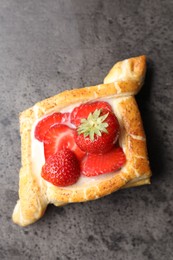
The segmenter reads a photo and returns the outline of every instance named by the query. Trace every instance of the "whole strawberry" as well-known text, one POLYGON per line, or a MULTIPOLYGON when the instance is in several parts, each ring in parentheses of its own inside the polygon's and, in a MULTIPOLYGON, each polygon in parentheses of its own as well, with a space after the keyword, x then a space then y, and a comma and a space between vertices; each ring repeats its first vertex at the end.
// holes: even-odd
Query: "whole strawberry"
POLYGON ((45 180, 51 183, 56 186, 68 186, 73 184, 76 183, 80 175, 80 169, 78 160, 75 154, 71 150, 67 149, 62 149, 64 150, 60 150, 55 154, 49 157, 45 164, 42 168, 42 172, 41 175, 45 180))
POLYGON ((80 149, 86 152, 91 153, 102 154, 107 152, 111 150, 116 142, 119 136, 119 124, 117 119, 114 113, 106 109, 97 109, 92 113, 90 113, 87 119, 81 119, 81 123, 77 129, 76 135, 75 136, 75 140, 80 149))

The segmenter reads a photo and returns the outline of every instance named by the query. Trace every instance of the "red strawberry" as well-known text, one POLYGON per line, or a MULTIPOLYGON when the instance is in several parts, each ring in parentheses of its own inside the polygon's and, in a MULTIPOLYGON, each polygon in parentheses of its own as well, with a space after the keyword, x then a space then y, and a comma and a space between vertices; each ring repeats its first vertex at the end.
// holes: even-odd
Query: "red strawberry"
POLYGON ((81 170, 84 175, 88 177, 93 176, 95 176, 106 173, 110 173, 120 169, 125 163, 126 162, 126 158, 124 153, 122 149, 119 146, 118 148, 114 148, 109 152, 105 154, 88 154, 83 160, 81 164, 81 170))
POLYGON ((54 113, 44 118, 40 121, 38 123, 36 126, 35 131, 35 138, 42 142, 44 138, 45 134, 51 126, 55 125, 56 124, 64 123, 69 122, 70 113, 64 113, 56 112, 58 113, 54 113))
POLYGON ((43 167, 42 166, 42 171, 41 176, 47 181, 51 183, 56 186, 67 186, 76 183, 80 175, 80 169, 78 160, 74 153, 68 149, 62 149, 64 150, 60 150, 55 154, 49 157, 47 161, 43 167))
POLYGON ((49 130, 47 131, 43 141, 44 143, 44 147, 45 159, 47 160, 50 156, 54 154, 59 150, 66 148, 68 148, 73 151, 76 155, 78 159, 81 159, 85 154, 77 145, 74 139, 74 137, 76 130, 69 127, 65 125, 61 124, 56 124, 49 128, 49 130))
POLYGON ((71 121, 74 125, 79 126, 81 122, 81 119, 86 118, 87 118, 89 114, 94 112, 97 109, 106 109, 110 111, 112 111, 112 109, 108 102, 101 101, 97 101, 95 102, 88 102, 79 106, 74 108, 71 114, 71 121))
POLYGON ((119 134, 119 124, 117 119, 114 113, 106 109, 99 109, 101 110, 95 109, 94 113, 90 113, 87 119, 83 119, 81 120, 81 124, 77 129, 77 133, 75 136, 75 140, 77 144, 83 151, 91 153, 105 153, 111 150, 118 138, 119 134))

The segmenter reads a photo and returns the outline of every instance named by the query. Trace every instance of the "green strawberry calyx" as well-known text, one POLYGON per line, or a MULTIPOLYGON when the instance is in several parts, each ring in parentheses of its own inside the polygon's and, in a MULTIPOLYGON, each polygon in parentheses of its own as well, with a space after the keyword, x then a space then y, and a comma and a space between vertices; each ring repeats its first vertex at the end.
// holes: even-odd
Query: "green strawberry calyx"
POLYGON ((108 133, 108 132, 106 128, 108 127, 108 123, 104 122, 107 117, 108 117, 109 113, 109 111, 107 114, 101 115, 101 109, 96 109, 92 114, 91 112, 85 120, 85 118, 81 119, 81 123, 78 128, 77 130, 78 134, 84 134, 84 138, 85 137, 89 136, 90 140, 93 141, 94 141, 94 136, 96 135, 101 136, 103 132, 104 133, 108 133))

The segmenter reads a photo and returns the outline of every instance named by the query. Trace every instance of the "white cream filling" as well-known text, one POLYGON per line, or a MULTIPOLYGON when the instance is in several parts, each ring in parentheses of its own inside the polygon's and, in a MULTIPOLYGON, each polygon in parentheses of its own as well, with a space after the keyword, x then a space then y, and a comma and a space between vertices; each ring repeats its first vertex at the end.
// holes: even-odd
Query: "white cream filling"
MULTIPOLYGON (((34 136, 34 134, 35 128, 37 124, 43 118, 41 118, 35 122, 32 129, 31 134, 31 143, 32 143, 31 147, 32 153, 31 151, 32 157, 32 169, 34 174, 40 179, 41 177, 41 170, 43 165, 45 164, 44 151, 43 143, 37 140, 34 136)), ((119 143, 125 153, 125 147, 123 143, 124 130, 122 124, 122 120, 121 115, 118 110, 118 104, 123 100, 128 99, 128 97, 120 97, 118 98, 109 97, 100 99, 98 99, 107 102, 111 105, 113 111, 117 117, 120 125, 120 132, 119 143)), ((86 177, 82 175, 80 177, 77 183, 67 187, 63 187, 63 189, 67 188, 68 189, 73 189, 80 188, 84 186, 88 186, 88 185, 92 186, 92 184, 96 182, 100 182, 106 179, 110 179, 117 173, 107 173, 98 176, 92 177, 86 177)), ((63 109, 59 111, 56 111, 56 108, 52 111, 45 116, 57 112, 65 113, 66 112, 70 112, 74 109, 73 108, 78 106, 82 103, 77 103, 63 109)), ((53 186, 50 182, 46 182, 48 187, 53 186)), ((71 123, 67 124, 70 127, 74 127, 71 123)))

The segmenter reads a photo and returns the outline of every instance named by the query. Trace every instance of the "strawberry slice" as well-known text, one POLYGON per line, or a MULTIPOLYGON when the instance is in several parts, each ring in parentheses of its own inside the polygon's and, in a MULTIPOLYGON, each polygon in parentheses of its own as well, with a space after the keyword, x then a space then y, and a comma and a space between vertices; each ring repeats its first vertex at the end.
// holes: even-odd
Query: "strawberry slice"
POLYGON ((44 149, 45 159, 47 160, 50 156, 54 154, 59 150, 67 148, 74 152, 79 160, 85 155, 85 151, 84 153, 78 146, 75 141, 74 137, 76 130, 71 128, 66 125, 60 124, 56 124, 49 128, 49 129, 46 133, 46 134, 43 141, 44 143, 44 149))
POLYGON ((46 133, 50 127, 56 124, 65 123, 69 122, 70 113, 64 113, 56 112, 58 113, 54 113, 44 118, 40 121, 38 123, 35 128, 35 133, 34 131, 35 137, 36 139, 42 142, 46 133))
POLYGON ((122 149, 119 146, 118 148, 114 148, 109 152, 105 154, 89 154, 85 157, 81 163, 81 170, 82 174, 88 177, 95 176, 102 174, 109 173, 119 170, 125 163, 126 162, 126 158, 124 153, 122 149))
POLYGON ((101 101, 97 101, 95 102, 88 102, 77 107, 75 107, 71 113, 71 121, 74 125, 79 126, 81 122, 81 119, 86 118, 87 118, 89 114, 94 112, 97 109, 107 109, 108 111, 112 111, 112 109, 108 102, 101 101))

